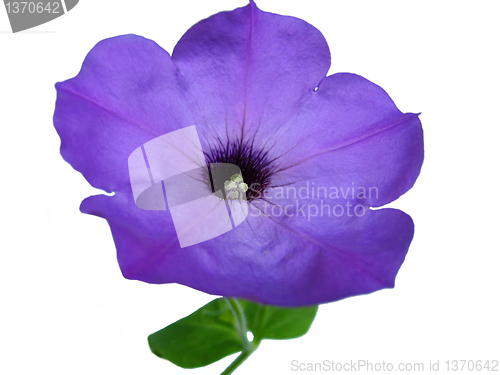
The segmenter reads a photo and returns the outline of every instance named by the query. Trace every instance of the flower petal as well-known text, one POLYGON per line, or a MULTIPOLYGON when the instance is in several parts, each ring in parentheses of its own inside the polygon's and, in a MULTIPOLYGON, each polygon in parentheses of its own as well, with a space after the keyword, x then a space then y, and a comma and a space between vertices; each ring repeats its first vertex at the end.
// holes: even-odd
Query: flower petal
POLYGON ((185 93, 182 81, 167 52, 152 41, 135 35, 127 35, 101 41, 89 52, 78 75, 75 78, 56 84, 58 94, 54 119, 54 124, 62 140, 61 154, 75 169, 81 172, 93 186, 110 192, 121 190, 129 192, 130 188, 127 161, 132 151, 147 141, 171 131, 190 125, 192 113, 184 97, 185 93))
POLYGON ((117 249, 120 267, 125 277, 152 283, 177 282, 211 294, 243 298, 263 303, 285 306, 300 306, 329 302, 394 286, 394 279, 404 259, 413 236, 413 222, 409 216, 398 210, 388 209, 367 212, 362 217, 357 215, 328 218, 316 217, 309 220, 296 216, 269 217, 265 215, 255 216, 256 212, 237 228, 217 238, 183 249, 179 246, 168 211, 129 210, 129 204, 120 201, 122 197, 93 196, 82 202, 82 211, 107 218, 111 228, 117 249))
POLYGON ((191 92, 204 116, 199 123, 213 130, 215 134, 224 141, 227 135, 232 136, 244 134, 248 137, 257 130, 261 124, 279 124, 293 112, 304 96, 311 92, 325 76, 330 66, 330 54, 328 46, 322 34, 315 28, 301 19, 273 14, 259 10, 253 1, 248 6, 229 12, 222 12, 201 21, 188 30, 175 47, 172 57, 188 84, 191 92))
POLYGON ((352 74, 343 73, 329 76, 322 82, 318 91, 312 94, 315 97, 304 106, 295 121, 280 128, 276 137, 280 139, 273 151, 280 164, 272 184, 276 186, 292 184, 297 181, 322 179, 326 188, 336 187, 345 189, 352 186, 376 189, 378 194, 363 201, 367 206, 378 207, 393 201, 412 187, 420 172, 424 156, 422 127, 417 114, 402 114, 384 90, 362 77, 352 74))

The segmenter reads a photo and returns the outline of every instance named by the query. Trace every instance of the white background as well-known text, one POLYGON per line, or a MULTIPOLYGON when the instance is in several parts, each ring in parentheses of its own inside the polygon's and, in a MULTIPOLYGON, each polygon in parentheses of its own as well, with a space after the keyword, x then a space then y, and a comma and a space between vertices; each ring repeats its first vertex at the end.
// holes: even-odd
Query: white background
MULTIPOLYGON (((310 332, 302 338, 288 341, 265 341, 236 374, 291 374, 291 360, 306 362, 364 360, 375 362, 424 362, 440 360, 443 373, 446 359, 499 360, 499 243, 498 238, 499 152, 499 3, 495 1, 295 1, 261 0, 257 4, 264 10, 303 18, 323 32, 333 53, 331 73, 345 71, 360 74, 385 88, 403 112, 422 112, 426 153, 423 170, 414 188, 392 205, 412 215, 416 225, 415 238, 396 281, 396 288, 321 306, 310 332)), ((76 75, 87 52, 101 39, 131 32, 153 39, 170 52, 179 38, 195 22, 217 12, 245 5, 245 0, 123 1, 82 0, 78 6, 61 18, 20 34, 11 34, 5 10, 0 9, 0 174, 1 178, 0 293, 0 374, 219 374, 236 356, 231 356, 206 368, 185 371, 149 353, 147 335, 191 313, 214 297, 177 285, 150 285, 124 279, 118 269, 112 237, 105 220, 79 213, 80 200, 97 192, 57 154, 60 141, 51 123, 56 95, 54 83, 76 75)))

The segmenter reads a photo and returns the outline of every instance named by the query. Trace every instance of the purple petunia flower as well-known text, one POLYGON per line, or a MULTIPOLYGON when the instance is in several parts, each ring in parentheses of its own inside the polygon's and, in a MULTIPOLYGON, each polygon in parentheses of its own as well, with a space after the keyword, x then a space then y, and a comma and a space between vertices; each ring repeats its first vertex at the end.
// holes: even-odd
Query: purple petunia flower
POLYGON ((95 187, 116 194, 91 196, 83 201, 80 211, 105 218, 109 223, 116 246, 119 264, 125 277, 152 283, 180 283, 212 294, 243 298, 266 304, 297 306, 323 303, 391 287, 408 250, 414 232, 412 218, 396 209, 371 210, 393 201, 410 189, 419 174, 423 159, 423 134, 418 115, 401 113, 384 90, 360 76, 340 73, 326 77, 330 64, 330 50, 321 32, 302 20, 263 12, 252 2, 245 7, 212 16, 189 29, 175 47, 172 57, 153 41, 134 35, 127 35, 100 41, 88 55, 78 76, 56 85, 58 96, 53 122, 62 140, 61 155, 95 187), (138 147, 160 136, 195 124, 207 163, 229 163, 237 165, 248 188, 245 193, 248 216, 242 224, 222 235, 181 249, 170 212, 145 210, 136 206, 129 177, 128 158, 138 147))

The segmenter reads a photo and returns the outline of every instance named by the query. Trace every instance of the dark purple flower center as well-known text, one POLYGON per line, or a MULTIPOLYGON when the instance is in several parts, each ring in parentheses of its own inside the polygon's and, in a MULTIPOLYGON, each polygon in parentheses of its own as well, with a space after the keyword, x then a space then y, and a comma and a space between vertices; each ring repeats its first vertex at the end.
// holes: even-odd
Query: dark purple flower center
POLYGON ((228 164, 237 165, 241 171, 241 175, 244 181, 249 187, 246 193, 247 202, 260 198, 270 184, 275 167, 268 155, 268 151, 254 147, 253 142, 240 140, 223 142, 218 138, 216 143, 212 146, 209 152, 205 154, 207 164, 211 167, 211 177, 214 191, 224 190, 224 183, 229 180, 234 173, 234 169, 228 168, 228 164))

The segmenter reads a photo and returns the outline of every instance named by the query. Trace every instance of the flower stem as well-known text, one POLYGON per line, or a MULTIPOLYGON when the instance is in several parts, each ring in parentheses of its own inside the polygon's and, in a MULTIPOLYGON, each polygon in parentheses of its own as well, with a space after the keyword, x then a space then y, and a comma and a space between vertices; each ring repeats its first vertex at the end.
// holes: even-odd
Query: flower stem
POLYGON ((245 315, 243 310, 240 304, 236 299, 232 298, 226 298, 226 301, 234 317, 235 321, 235 327, 237 331, 244 349, 242 351, 252 351, 252 344, 248 341, 247 336, 248 329, 245 315))
POLYGON ((249 351, 248 350, 244 350, 221 374, 222 375, 227 375, 232 374, 234 370, 240 366, 253 352, 253 350, 249 351))
POLYGON ((223 375, 227 375, 232 374, 234 370, 238 368, 258 347, 261 341, 260 332, 262 328, 264 320, 265 320, 266 306, 259 306, 259 310, 257 312, 256 324, 257 332, 254 332, 254 338, 252 342, 248 341, 247 336, 247 331, 248 331, 246 319, 244 312, 238 300, 231 298, 226 298, 226 301, 235 319, 235 325, 241 339, 243 347, 241 354, 220 374, 223 375))

